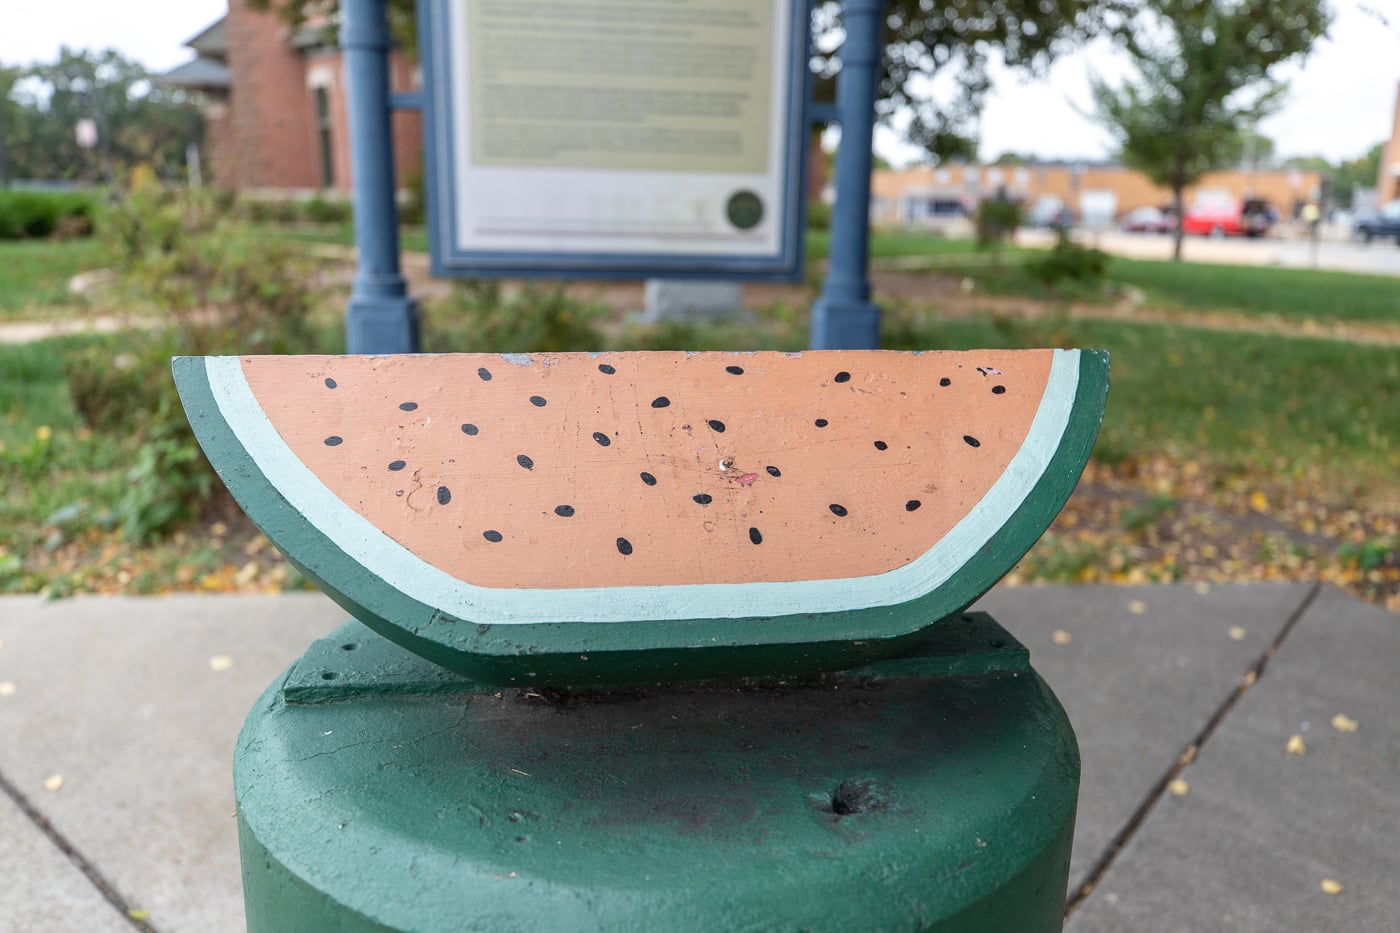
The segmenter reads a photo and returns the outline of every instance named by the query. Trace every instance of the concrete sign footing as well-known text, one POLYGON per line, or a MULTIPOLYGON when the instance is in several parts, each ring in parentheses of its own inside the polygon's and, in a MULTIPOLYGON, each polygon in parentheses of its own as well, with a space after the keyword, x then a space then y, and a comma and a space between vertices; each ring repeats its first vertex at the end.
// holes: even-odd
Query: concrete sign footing
POLYGON ((767 679, 580 691, 485 687, 424 661, 351 621, 314 646, 262 695, 245 724, 234 759, 248 930, 717 930, 835 930, 880 929, 1057 931, 1061 927, 1079 780, 1078 743, 1058 701, 1029 665, 1026 650, 984 613, 970 613, 938 623, 907 653, 860 669, 799 680, 767 679))

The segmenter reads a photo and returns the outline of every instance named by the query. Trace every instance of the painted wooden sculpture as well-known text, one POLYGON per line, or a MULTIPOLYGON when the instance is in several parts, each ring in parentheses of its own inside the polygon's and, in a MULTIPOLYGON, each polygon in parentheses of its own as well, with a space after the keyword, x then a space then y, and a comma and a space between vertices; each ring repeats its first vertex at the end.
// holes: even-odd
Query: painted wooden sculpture
POLYGON ((592 683, 823 670, 859 665, 897 651, 928 626, 965 608, 1013 566, 1050 523, 1079 479, 1101 420, 1107 391, 1107 355, 1074 350, 962 352, 644 353, 517 355, 218 357, 176 359, 175 377, 192 425, 208 457, 244 510, 304 573, 359 620, 428 659, 487 683, 592 683))

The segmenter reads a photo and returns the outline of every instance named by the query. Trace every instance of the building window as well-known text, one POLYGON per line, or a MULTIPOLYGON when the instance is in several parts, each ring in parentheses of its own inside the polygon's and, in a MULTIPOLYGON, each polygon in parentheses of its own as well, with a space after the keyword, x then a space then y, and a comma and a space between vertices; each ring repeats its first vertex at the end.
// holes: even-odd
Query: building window
POLYGON ((331 188, 334 184, 334 169, 331 133, 332 129, 328 89, 324 86, 317 86, 314 91, 321 184, 322 188, 331 188))

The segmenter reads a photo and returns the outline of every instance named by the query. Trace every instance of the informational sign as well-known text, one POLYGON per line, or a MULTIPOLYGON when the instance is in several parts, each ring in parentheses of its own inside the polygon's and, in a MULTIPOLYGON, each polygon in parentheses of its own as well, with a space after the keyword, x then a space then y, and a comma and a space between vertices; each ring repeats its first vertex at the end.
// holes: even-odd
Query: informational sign
POLYGON ((463 276, 536 274, 582 277, 702 277, 794 279, 800 276, 808 26, 805 0, 420 0, 420 31, 424 72, 430 244, 436 274, 463 276))

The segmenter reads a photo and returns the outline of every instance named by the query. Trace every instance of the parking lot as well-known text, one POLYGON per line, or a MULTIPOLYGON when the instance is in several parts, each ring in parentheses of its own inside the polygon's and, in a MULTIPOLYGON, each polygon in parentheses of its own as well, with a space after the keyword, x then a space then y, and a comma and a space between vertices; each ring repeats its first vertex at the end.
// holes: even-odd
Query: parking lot
MULTIPOLYGON (((1395 276, 1400 277, 1400 244, 1387 240, 1364 244, 1352 239, 1348 229, 1324 225, 1315 243, 1288 230, 1260 239, 1237 237, 1232 238, 1186 237, 1183 246, 1183 258, 1190 261, 1245 265, 1269 265, 1297 268, 1315 268, 1395 276)), ((1111 254, 1140 259, 1170 259, 1172 252, 1172 236, 1166 235, 1129 233, 1113 230, 1098 231, 1083 229, 1076 232, 1081 241, 1093 245, 1111 254)), ((1045 230, 1024 230, 1018 233, 1017 242, 1025 246, 1047 246, 1053 243, 1054 232, 1045 230)))

